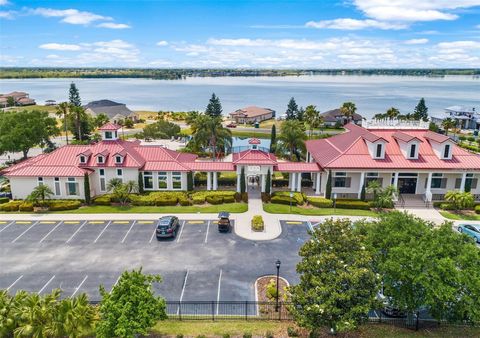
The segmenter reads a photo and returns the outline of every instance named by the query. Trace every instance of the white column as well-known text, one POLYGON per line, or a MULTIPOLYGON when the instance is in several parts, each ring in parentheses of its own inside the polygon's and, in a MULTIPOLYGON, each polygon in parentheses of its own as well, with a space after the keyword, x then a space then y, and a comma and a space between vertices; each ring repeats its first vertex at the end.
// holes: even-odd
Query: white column
POLYGON ((296 191, 301 192, 301 185, 302 173, 297 173, 297 182, 296 191))
MULTIPOLYGON (((398 188, 398 180, 399 174, 400 173, 396 172, 394 174, 394 179, 393 186, 396 188, 398 188)), ((394 199, 396 202, 398 199, 398 198, 397 194, 395 194, 394 199)))
POLYGON ((290 172, 289 175, 289 185, 290 191, 294 191, 295 187, 294 188, 295 177, 296 173, 292 172, 290 172))
POLYGON ((211 172, 207 172, 207 190, 211 190, 212 188, 211 176, 211 172))
POLYGON ((213 178, 213 190, 217 190, 218 189, 217 176, 217 172, 212 172, 213 178))
POLYGON ((428 203, 429 202, 432 200, 431 186, 432 176, 432 172, 429 172, 428 175, 427 179, 427 183, 425 195, 425 199, 428 203))
POLYGON ((318 195, 320 194, 320 188, 321 178, 321 174, 319 171, 316 175, 316 183, 315 194, 318 195))
POLYGON ((266 182, 266 176, 267 175, 263 174, 260 176, 261 178, 260 177, 261 181, 261 192, 265 192, 266 182))
POLYGON ((460 191, 464 192, 465 190, 466 177, 467 173, 462 173, 461 185, 460 186, 460 191))
POLYGON ((364 185, 365 179, 365 172, 361 172, 360 179, 358 195, 359 200, 361 197, 361 193, 364 185))
POLYGON ((239 194, 241 191, 241 185, 240 183, 241 173, 237 171, 237 179, 236 190, 239 194))

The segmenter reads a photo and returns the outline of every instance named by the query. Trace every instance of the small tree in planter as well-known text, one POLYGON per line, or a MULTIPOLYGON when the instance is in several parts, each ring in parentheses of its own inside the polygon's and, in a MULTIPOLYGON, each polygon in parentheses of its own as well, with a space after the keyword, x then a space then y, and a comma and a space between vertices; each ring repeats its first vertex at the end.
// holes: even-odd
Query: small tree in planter
POLYGON ((34 189, 31 194, 27 197, 27 200, 33 203, 34 207, 34 211, 40 211, 48 209, 46 202, 46 200, 50 199, 52 195, 53 197, 53 192, 50 188, 50 187, 44 184, 41 184, 34 188, 34 189))
POLYGON ((264 223, 263 219, 261 215, 256 215, 254 216, 253 217, 251 223, 252 230, 257 232, 264 231, 264 223))
POLYGON ((107 190, 112 193, 114 199, 122 205, 126 205, 128 203, 130 195, 133 193, 138 192, 138 186, 137 182, 133 181, 129 181, 123 184, 120 179, 114 178, 109 181, 107 186, 107 190))
POLYGON ((187 191, 193 191, 194 189, 193 173, 192 172, 188 172, 187 175, 187 191))
POLYGON ((331 199, 332 187, 332 174, 331 169, 328 174, 328 177, 326 185, 326 189, 325 198, 330 199, 331 199))
POLYGON ((141 195, 142 194, 144 193, 143 176, 142 172, 139 172, 138 175, 138 191, 141 195))
POLYGON ((270 195, 271 191, 271 174, 270 169, 268 169, 266 178, 265 187, 265 193, 269 195, 270 195))
POLYGON ((245 171, 243 167, 242 166, 240 177, 240 191, 243 195, 246 191, 246 187, 245 176, 245 171))
POLYGON ((89 176, 86 172, 84 175, 84 188, 85 202, 88 206, 90 204, 91 200, 90 189, 89 176))

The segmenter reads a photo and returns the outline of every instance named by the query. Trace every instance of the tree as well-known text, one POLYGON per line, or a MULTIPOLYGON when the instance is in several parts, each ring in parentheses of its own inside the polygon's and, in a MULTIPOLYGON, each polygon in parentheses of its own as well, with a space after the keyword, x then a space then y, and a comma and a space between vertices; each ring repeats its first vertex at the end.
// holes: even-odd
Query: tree
POLYGON ((143 176, 142 172, 139 171, 138 174, 138 180, 137 178, 138 183, 136 184, 138 184, 138 188, 139 194, 143 194, 144 192, 144 187, 143 176))
POLYGON ((270 147, 270 152, 273 153, 275 152, 276 144, 276 126, 274 123, 271 128, 271 132, 270 147))
POLYGON ((124 205, 128 202, 131 194, 139 191, 137 182, 133 181, 129 181, 124 183, 118 178, 113 178, 108 182, 107 187, 107 191, 112 192, 113 198, 121 204, 124 205))
POLYGON ((69 102, 72 106, 77 107, 81 107, 81 101, 80 97, 79 92, 75 84, 75 83, 72 82, 70 85, 69 92, 69 102))
POLYGON ((61 118, 63 119, 63 126, 65 134, 66 143, 68 146, 68 133, 67 118, 70 112, 70 107, 68 103, 66 102, 61 102, 57 107, 55 114, 61 118))
POLYGON ((302 107, 300 107, 298 111, 296 119, 300 121, 304 121, 305 109, 302 107))
POLYGON ((246 192, 246 188, 245 173, 244 167, 242 166, 240 177, 240 191, 243 195, 246 192))
POLYGON ((307 125, 310 132, 309 134, 310 138, 312 137, 312 133, 315 128, 319 128, 322 122, 322 119, 318 110, 316 110, 316 106, 312 105, 308 105, 305 110, 304 119, 307 125))
POLYGON ((314 330, 328 325, 332 332, 352 330, 359 324, 367 320, 369 311, 375 307, 378 288, 378 281, 373 270, 373 256, 370 251, 366 249, 363 234, 354 235, 354 231, 351 221, 347 219, 328 219, 310 232, 311 239, 302 246, 299 253, 301 261, 297 266, 297 272, 300 276, 300 283, 290 288, 292 304, 291 310, 297 323, 301 326, 314 330))
POLYGON ((416 106, 414 110, 413 117, 415 120, 419 120, 428 121, 428 107, 426 106, 424 98, 421 98, 416 106))
POLYGON ((192 134, 194 143, 196 143, 197 147, 207 147, 211 149, 213 159, 217 159, 217 150, 220 149, 225 152, 227 148, 231 147, 232 141, 232 134, 230 130, 222 126, 222 117, 214 117, 207 115, 200 115, 193 125, 194 125, 195 132, 192 134))
POLYGON ((141 268, 138 270, 127 271, 123 272, 117 283, 109 293, 103 286, 100 286, 100 292, 102 299, 99 308, 100 321, 97 325, 96 330, 97 336, 101 338, 118 337, 135 337, 138 335, 146 335, 149 329, 155 325, 158 320, 162 320, 167 318, 166 311, 166 304, 164 299, 160 297, 156 297, 152 288, 152 284, 161 282, 161 276, 143 274, 141 268))
POLYGON ((85 173, 84 176, 84 188, 85 202, 87 205, 90 204, 91 200, 90 188, 89 175, 90 174, 85 173))
POLYGON ((171 139, 172 137, 176 137, 180 134, 181 130, 180 126, 174 123, 163 120, 159 120, 154 123, 148 125, 143 128, 143 138, 160 139, 171 139))
POLYGON ((328 175, 326 186, 325 197, 327 199, 331 199, 332 191, 332 174, 331 170, 329 170, 328 175))
POLYGON ((86 113, 83 107, 79 106, 74 106, 72 105, 70 109, 69 120, 68 126, 70 130, 74 135, 74 138, 78 141, 87 141, 93 128, 93 123, 89 117, 86 113))
POLYGON ((286 120, 281 126, 281 130, 280 135, 278 139, 281 141, 277 146, 277 151, 285 154, 291 161, 295 156, 297 161, 301 161, 301 153, 305 151, 305 141, 307 137, 305 133, 304 126, 300 121, 296 120, 286 120))
POLYGON ((366 199, 366 185, 365 182, 362 186, 360 194, 360 200, 365 201, 366 199))
POLYGON ((23 152, 23 158, 27 158, 28 153, 31 148, 35 146, 43 146, 47 144, 50 138, 59 134, 59 130, 57 127, 55 118, 49 116, 48 112, 35 110, 31 111, 24 110, 19 112, 9 111, 0 114, 0 154, 7 152, 23 152))
POLYGON ((71 297, 61 300, 59 305, 58 310, 55 314, 54 325, 52 325, 51 336, 60 337, 70 337, 74 338, 83 336, 85 332, 92 329, 94 324, 95 312, 94 308, 89 304, 88 297, 84 293, 72 298, 71 297))
POLYGON ((448 135, 448 130, 453 129, 457 126, 457 121, 449 117, 443 120, 441 124, 443 129, 445 130, 445 134, 448 135))
POLYGON ((351 121, 352 120, 354 115, 356 112, 356 105, 352 102, 345 102, 340 109, 342 114, 344 115, 347 121, 347 123, 351 121))
POLYGON ((187 191, 193 191, 194 189, 193 172, 189 171, 188 173, 187 171, 187 191))
POLYGON ((207 115, 211 117, 221 117, 222 115, 222 107, 220 101, 220 99, 214 94, 216 93, 212 93, 212 95, 206 108, 205 113, 207 115))
POLYGON ((285 113, 286 115, 286 120, 293 120, 297 119, 298 115, 298 106, 294 98, 295 97, 292 97, 289 102, 287 106, 287 109, 285 113))
POLYGON ((96 117, 95 115, 94 122, 95 128, 99 128, 103 126, 104 125, 109 122, 109 118, 106 114, 102 113, 99 113, 96 117))
POLYGON ((267 172, 265 184, 265 193, 270 195, 271 191, 271 173, 269 168, 267 171, 267 172))
POLYGON ((387 110, 386 114, 385 114, 388 119, 393 119, 397 118, 400 114, 400 112, 397 108, 393 107, 392 107, 387 110))
POLYGON ((466 209, 471 208, 474 204, 475 200, 473 194, 470 192, 462 192, 458 190, 451 190, 446 193, 444 197, 446 201, 450 202, 455 209, 456 210, 466 209))
POLYGON ((15 100, 12 96, 8 96, 10 97, 7 97, 7 107, 10 107, 15 106, 15 100))
POLYGON ((382 190, 382 186, 378 180, 373 180, 369 182, 367 186, 367 190, 366 191, 373 194, 373 198, 374 202, 376 200, 378 195, 382 190))
POLYGON ((27 200, 33 202, 34 205, 42 206, 46 206, 45 200, 49 199, 53 196, 53 192, 49 186, 45 184, 41 184, 37 186, 36 186, 31 193, 27 198, 27 200))

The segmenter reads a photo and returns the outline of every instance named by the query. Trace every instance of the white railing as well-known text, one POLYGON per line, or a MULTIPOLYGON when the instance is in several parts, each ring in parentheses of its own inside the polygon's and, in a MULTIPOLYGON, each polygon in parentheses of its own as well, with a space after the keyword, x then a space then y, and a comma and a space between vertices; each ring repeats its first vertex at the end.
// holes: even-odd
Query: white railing
POLYGON ((366 121, 365 126, 368 129, 429 129, 429 122, 413 120, 408 120, 386 119, 374 119, 366 121))

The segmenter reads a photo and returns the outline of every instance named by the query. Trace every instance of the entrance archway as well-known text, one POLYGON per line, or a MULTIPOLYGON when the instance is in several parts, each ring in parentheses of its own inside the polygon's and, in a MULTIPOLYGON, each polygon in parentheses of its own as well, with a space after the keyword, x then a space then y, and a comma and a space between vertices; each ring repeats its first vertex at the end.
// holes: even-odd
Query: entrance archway
POLYGON ((257 188, 259 188, 261 183, 261 179, 260 175, 256 174, 252 174, 247 176, 247 183, 248 187, 257 188))

